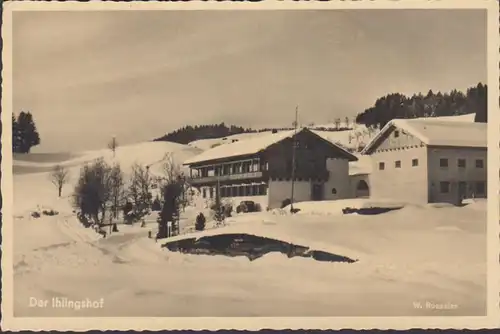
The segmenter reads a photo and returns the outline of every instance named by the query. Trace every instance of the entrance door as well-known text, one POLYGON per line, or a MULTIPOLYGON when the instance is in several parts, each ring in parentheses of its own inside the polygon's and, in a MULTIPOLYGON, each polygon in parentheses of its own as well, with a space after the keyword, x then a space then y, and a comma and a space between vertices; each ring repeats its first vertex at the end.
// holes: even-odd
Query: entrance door
POLYGON ((458 183, 458 195, 460 202, 463 198, 464 200, 467 196, 467 183, 462 181, 458 183))
POLYGON ((323 185, 321 184, 313 184, 312 187, 312 196, 311 196, 313 201, 319 201, 323 200, 323 185))

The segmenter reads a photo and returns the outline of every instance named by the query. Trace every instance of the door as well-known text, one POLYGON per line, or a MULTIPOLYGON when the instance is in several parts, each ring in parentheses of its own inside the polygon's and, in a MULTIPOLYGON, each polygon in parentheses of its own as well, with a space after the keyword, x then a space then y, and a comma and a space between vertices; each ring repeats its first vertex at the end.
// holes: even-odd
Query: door
POLYGON ((323 185, 321 184, 313 184, 312 187, 312 200, 315 201, 319 201, 323 200, 323 185))
POLYGON ((458 197, 459 203, 464 199, 467 197, 467 183, 462 181, 461 180, 458 184, 458 197))

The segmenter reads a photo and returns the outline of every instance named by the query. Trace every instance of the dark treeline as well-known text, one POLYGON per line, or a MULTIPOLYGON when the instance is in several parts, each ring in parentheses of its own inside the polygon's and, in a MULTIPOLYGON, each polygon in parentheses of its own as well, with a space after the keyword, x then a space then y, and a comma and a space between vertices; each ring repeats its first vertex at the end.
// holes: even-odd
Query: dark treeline
POLYGON ((22 111, 16 118, 15 115, 12 115, 12 143, 13 153, 29 153, 32 147, 40 144, 40 136, 38 132, 36 127, 35 122, 31 113, 22 111))
POLYGON ((167 141, 185 144, 196 140, 217 138, 244 133, 251 133, 256 131, 248 128, 246 129, 242 127, 233 125, 227 126, 223 123, 215 125, 206 125, 186 126, 169 133, 161 137, 155 139, 152 141, 167 141))
MULTIPOLYGON (((171 132, 159 138, 153 139, 153 141, 165 141, 174 142, 182 144, 188 144, 188 143, 196 140, 220 138, 243 133, 255 133, 293 130, 293 127, 285 127, 267 128, 257 129, 245 128, 233 125, 227 126, 223 123, 216 125, 206 125, 186 126, 171 132)), ((312 127, 317 130, 328 131, 339 131, 352 130, 348 127, 341 127, 336 125, 335 127, 312 127)))
POLYGON ((455 90, 444 94, 440 92, 435 93, 430 89, 425 96, 421 93, 408 97, 402 94, 398 93, 389 94, 376 100, 374 106, 357 115, 355 123, 364 124, 369 127, 377 127, 381 128, 391 120, 399 118, 436 117, 461 115, 475 113, 475 122, 487 123, 487 86, 480 83, 477 86, 469 88, 466 93, 455 90))

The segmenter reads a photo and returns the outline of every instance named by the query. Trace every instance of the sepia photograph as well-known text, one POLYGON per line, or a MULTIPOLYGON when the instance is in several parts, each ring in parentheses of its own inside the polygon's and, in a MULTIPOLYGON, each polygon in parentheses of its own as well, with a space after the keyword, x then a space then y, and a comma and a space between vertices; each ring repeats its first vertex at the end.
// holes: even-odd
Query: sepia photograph
POLYGON ((228 5, 162 4, 156 9, 118 3, 37 5, 11 7, 3 29, 6 90, 2 104, 3 267, 9 314, 18 321, 83 321, 97 319, 90 329, 109 318, 122 318, 130 323, 136 318, 221 318, 349 318, 352 325, 360 317, 425 318, 434 323, 473 316, 487 325, 499 310, 489 293, 498 283, 497 271, 498 261, 498 237, 498 196, 498 148, 498 3, 492 0, 452 7, 449 0, 439 5, 399 7, 395 3, 377 8, 373 6, 294 6, 284 2, 273 7, 228 5))

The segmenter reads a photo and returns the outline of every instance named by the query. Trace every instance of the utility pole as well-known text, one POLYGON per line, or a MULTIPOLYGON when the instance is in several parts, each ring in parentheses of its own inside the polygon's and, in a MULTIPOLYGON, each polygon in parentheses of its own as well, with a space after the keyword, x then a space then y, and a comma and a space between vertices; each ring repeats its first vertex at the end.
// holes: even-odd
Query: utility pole
POLYGON ((298 106, 296 107, 295 116, 295 120, 293 124, 294 126, 294 132, 292 140, 292 166, 291 177, 292 181, 291 188, 291 199, 290 212, 294 213, 293 212, 294 194, 295 173, 296 148, 296 137, 298 122, 298 106))

